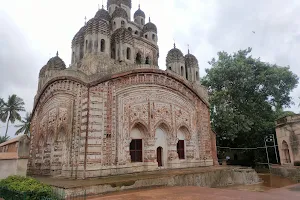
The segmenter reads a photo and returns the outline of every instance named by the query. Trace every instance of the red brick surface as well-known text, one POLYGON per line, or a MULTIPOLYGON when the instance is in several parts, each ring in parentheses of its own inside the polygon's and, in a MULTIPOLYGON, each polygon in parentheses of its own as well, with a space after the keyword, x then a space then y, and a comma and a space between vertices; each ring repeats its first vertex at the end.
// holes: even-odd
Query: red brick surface
MULTIPOLYGON (((89 198, 95 200, 155 200, 159 199, 170 200, 300 200, 300 191, 294 191, 289 189, 294 186, 288 187, 279 189, 275 189, 264 192, 258 192, 242 191, 226 189, 203 188, 199 187, 182 187, 164 188, 144 190, 124 192, 113 194, 106 195, 99 197, 89 198)), ((300 184, 296 187, 300 188, 300 184)))

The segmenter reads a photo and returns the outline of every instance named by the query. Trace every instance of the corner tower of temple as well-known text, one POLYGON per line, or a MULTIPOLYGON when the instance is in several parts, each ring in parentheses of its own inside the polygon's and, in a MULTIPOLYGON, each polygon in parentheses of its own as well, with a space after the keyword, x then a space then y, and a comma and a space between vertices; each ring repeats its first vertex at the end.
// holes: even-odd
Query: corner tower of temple
POLYGON ((167 71, 170 71, 175 73, 179 75, 192 82, 200 83, 199 71, 199 67, 197 58, 194 55, 190 54, 190 50, 188 50, 188 54, 184 56, 182 52, 178 48, 177 49, 175 44, 174 43, 174 48, 169 51, 167 55, 166 60, 167 71))

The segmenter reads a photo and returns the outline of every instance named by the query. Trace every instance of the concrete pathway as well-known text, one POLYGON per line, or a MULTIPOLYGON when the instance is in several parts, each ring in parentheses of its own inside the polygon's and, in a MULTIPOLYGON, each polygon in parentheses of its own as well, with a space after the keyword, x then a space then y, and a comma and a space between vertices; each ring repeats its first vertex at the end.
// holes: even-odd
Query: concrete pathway
POLYGON ((278 189, 274 189, 264 192, 258 192, 242 191, 230 189, 217 189, 213 188, 191 187, 179 187, 161 188, 145 190, 140 190, 128 191, 117 193, 99 196, 100 197, 88 198, 91 200, 157 200, 161 199, 166 200, 300 200, 300 184, 278 189))

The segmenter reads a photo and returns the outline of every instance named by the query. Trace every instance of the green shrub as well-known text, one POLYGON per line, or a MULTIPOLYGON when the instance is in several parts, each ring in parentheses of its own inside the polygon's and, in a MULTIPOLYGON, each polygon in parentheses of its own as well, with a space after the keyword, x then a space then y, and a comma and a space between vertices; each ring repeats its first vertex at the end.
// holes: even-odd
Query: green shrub
POLYGON ((300 161, 294 161, 294 166, 300 166, 300 161))
MULTIPOLYGON (((51 187, 42 183, 35 179, 28 177, 15 176, 11 176, 7 178, 0 181, 0 195, 3 193, 7 194, 5 199, 10 200, 6 197, 12 198, 12 196, 21 196, 26 197, 26 200, 39 200, 46 197, 50 198, 54 197, 51 187)), ((55 199, 57 198, 52 198, 55 199)))

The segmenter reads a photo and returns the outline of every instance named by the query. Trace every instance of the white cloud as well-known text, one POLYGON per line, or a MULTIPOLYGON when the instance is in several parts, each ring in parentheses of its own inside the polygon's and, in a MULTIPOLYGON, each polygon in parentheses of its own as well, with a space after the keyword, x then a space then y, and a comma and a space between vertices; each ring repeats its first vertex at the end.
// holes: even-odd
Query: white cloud
MULTIPOLYGON (((204 69, 209 67, 207 62, 220 51, 224 50, 230 53, 249 47, 253 47, 253 55, 265 61, 282 65, 290 65, 293 72, 299 74, 300 57, 296 54, 300 51, 300 15, 298 11, 300 7, 300 2, 296 0, 267 0, 263 1, 255 0, 251 1, 241 0, 162 0, 141 0, 141 9, 145 12, 147 17, 151 16, 151 21, 157 25, 160 52, 159 65, 161 69, 165 69, 165 58, 168 52, 173 46, 173 39, 175 39, 177 47, 181 49, 183 53, 187 53, 187 45, 190 44, 191 51, 199 60, 201 76, 205 74, 204 69)), ((94 16, 101 1, 97 0, 82 1, 76 0, 25 0, 11 0, 2 3, 0 9, 0 78, 1 82, 0 89, 0 96, 5 98, 14 93, 25 99, 27 111, 31 111, 37 87, 37 81, 39 70, 58 49, 60 57, 69 65, 71 57, 71 41, 73 37, 83 24, 85 15, 89 19, 94 16)), ((299 104, 300 88, 297 88, 292 94, 296 103, 299 104)), ((132 15, 138 7, 138 0, 132 0, 132 15)), ((298 112, 299 108, 295 106, 289 109, 298 112)), ((14 129, 10 129, 10 135, 14 134, 14 129)), ((2 128, 0 133, 4 133, 2 128)))

